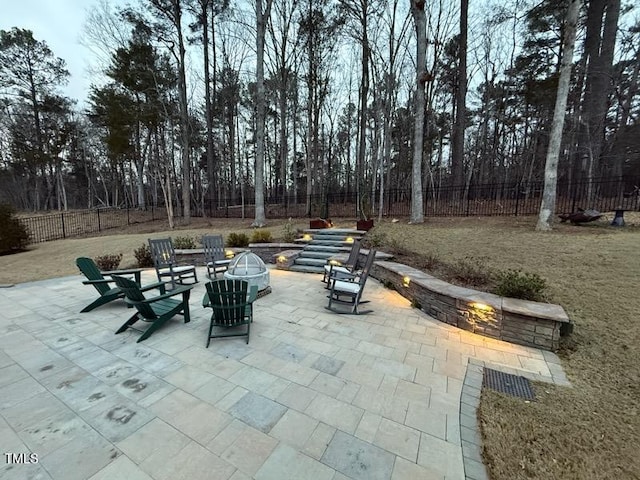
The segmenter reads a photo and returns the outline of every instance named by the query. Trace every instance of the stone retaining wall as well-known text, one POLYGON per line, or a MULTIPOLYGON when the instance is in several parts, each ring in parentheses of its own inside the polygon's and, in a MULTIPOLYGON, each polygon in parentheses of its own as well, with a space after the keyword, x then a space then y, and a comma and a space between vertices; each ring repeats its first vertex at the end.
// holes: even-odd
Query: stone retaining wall
MULTIPOLYGON (((178 265, 186 265, 203 266, 205 265, 204 252, 204 248, 196 248, 194 249, 175 249, 176 261, 178 265)), ((240 253, 249 250, 244 248, 235 248, 225 247, 225 251, 232 251, 236 255, 240 253)))
MULTIPOLYGON (((249 250, 257 255, 266 263, 274 263, 274 255, 286 249, 301 249, 305 246, 291 243, 251 243, 248 248, 235 248, 225 247, 225 250, 233 251, 235 255, 245 251, 249 250)), ((175 249, 177 263, 180 265, 193 265, 200 266, 205 265, 203 248, 198 248, 194 249, 175 249)))
POLYGON ((550 350, 558 350, 560 337, 571 332, 572 325, 564 309, 558 305, 507 298, 450 284, 406 265, 388 261, 377 261, 372 268, 370 275, 389 286, 393 286, 399 293, 413 302, 415 306, 442 322, 485 336, 523 345, 550 350))
POLYGON ((250 250, 257 255, 266 263, 275 263, 274 259, 277 254, 284 250, 302 250, 303 245, 292 243, 252 243, 248 246, 250 250))

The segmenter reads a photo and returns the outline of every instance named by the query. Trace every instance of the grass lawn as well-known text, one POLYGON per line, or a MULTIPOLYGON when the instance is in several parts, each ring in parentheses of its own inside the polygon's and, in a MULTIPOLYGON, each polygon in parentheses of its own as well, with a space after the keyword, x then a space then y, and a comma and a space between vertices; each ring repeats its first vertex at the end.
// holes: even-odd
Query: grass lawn
MULTIPOLYGON (((547 280, 550 300, 563 306, 575 324, 575 331, 559 353, 573 388, 563 388, 542 384, 535 384, 537 401, 528 403, 491 392, 483 392, 480 409, 480 420, 483 433, 485 462, 493 480, 521 479, 627 479, 640 478, 640 321, 637 314, 640 304, 640 215, 626 214, 629 225, 624 228, 610 228, 605 222, 578 227, 560 224, 551 233, 534 232, 535 218, 487 218, 429 219, 422 225, 386 222, 376 227, 373 233, 387 242, 424 256, 431 255, 451 263, 464 259, 478 260, 495 269, 519 269, 539 274, 547 280)), ((152 237, 241 232, 251 233, 250 221, 198 219, 188 228, 167 232, 165 223, 144 224, 100 237, 64 240, 35 245, 27 252, 0 257, 0 283, 15 283, 78 273, 73 260, 80 255, 93 257, 108 253, 124 253, 121 267, 134 266, 133 250, 152 237)), ((284 220, 270 222, 269 228, 276 239, 281 238, 284 220)), ((294 224, 302 229, 309 224, 302 218, 294 224)), ((336 222, 341 226, 350 226, 350 222, 336 222)))

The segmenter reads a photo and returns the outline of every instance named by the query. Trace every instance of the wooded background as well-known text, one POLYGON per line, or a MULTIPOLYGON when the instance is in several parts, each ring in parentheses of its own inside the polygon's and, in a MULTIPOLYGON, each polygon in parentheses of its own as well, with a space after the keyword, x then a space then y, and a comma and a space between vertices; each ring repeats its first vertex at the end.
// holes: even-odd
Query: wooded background
MULTIPOLYGON (((377 215, 388 191, 435 197, 445 190, 448 203, 477 201, 469 195, 484 185, 503 185, 497 200, 536 197, 541 190, 561 64, 568 1, 474 1, 370 0, 142 0, 137 6, 122 8, 104 2, 88 13, 82 41, 94 51, 97 69, 87 102, 83 106, 59 93, 70 73, 47 44, 19 26, 0 33, 0 200, 26 211, 168 204, 185 218, 240 204, 255 204, 256 221, 263 223, 270 210, 259 212, 261 203, 304 204, 304 214, 326 216, 329 199, 351 199, 357 216, 377 215)), ((587 0, 581 7, 557 176, 560 184, 588 188, 583 209, 596 204, 602 182, 617 184, 615 195, 633 194, 640 172, 640 135, 638 89, 640 58, 640 23, 636 5, 615 0, 587 0)))

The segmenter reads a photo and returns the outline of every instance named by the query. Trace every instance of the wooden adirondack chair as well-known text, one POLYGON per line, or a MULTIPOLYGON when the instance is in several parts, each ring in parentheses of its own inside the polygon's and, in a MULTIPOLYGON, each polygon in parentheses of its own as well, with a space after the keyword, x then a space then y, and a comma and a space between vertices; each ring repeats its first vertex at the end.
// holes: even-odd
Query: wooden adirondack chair
POLYGON ((328 289, 330 286, 329 278, 340 278, 342 273, 345 278, 350 278, 357 268, 361 246, 360 241, 354 241, 348 259, 344 265, 338 265, 328 264, 324 266, 324 271, 323 282, 327 284, 328 289))
POLYGON ((358 311, 359 304, 368 303, 361 300, 362 293, 371 268, 375 259, 376 249, 370 249, 362 271, 348 279, 343 277, 338 279, 330 279, 331 287, 329 297, 329 303, 326 308, 337 313, 347 313, 358 314, 369 313, 369 311, 358 311), (350 312, 339 311, 331 307, 334 303, 351 306, 350 312))
MULTIPOLYGON (((82 313, 91 311, 95 308, 120 298, 124 298, 124 293, 116 286, 111 286, 115 281, 111 278, 105 278, 105 275, 109 275, 113 273, 125 275, 131 274, 135 276, 135 282, 140 286, 140 278, 142 269, 119 270, 112 272, 101 272, 93 260, 87 257, 77 257, 76 264, 81 273, 88 279, 82 282, 86 285, 91 285, 99 292, 99 297, 94 301, 81 310, 82 313)), ((158 283, 145 287, 145 289, 158 288, 158 283)))
POLYGON ((169 292, 150 298, 146 298, 136 283, 126 278, 114 275, 113 277, 117 285, 125 295, 125 301, 131 305, 138 311, 122 325, 115 333, 118 334, 123 332, 130 328, 137 331, 143 332, 141 336, 137 341, 139 343, 146 339, 154 332, 175 315, 180 314, 184 315, 184 323, 190 322, 189 303, 190 292, 193 286, 183 286, 177 287, 169 292), (139 320, 151 322, 149 327, 143 331, 131 326, 139 320), (181 300, 170 298, 178 295, 183 295, 181 300))
POLYGON ((218 273, 223 272, 227 270, 232 259, 226 259, 222 235, 203 235, 202 242, 204 249, 204 254, 207 271, 207 276, 211 279, 212 273, 214 278, 216 278, 218 273))
POLYGON ((185 279, 193 278, 193 283, 197 283, 196 267, 192 265, 179 266, 176 261, 175 251, 172 242, 171 238, 165 238, 161 239, 149 239, 148 242, 159 282, 164 280, 163 279, 169 277, 171 280, 172 289, 177 284, 183 284, 185 279))
POLYGON ((204 307, 212 308, 212 312, 207 343, 207 349, 212 338, 243 336, 247 337, 246 343, 249 344, 250 325, 253 320, 253 303, 257 297, 258 285, 252 285, 248 293, 248 282, 241 280, 228 280, 215 280, 206 284, 207 291, 202 302, 204 307), (241 332, 213 334, 213 327, 222 327, 226 328, 242 326, 247 325, 246 332, 241 332))

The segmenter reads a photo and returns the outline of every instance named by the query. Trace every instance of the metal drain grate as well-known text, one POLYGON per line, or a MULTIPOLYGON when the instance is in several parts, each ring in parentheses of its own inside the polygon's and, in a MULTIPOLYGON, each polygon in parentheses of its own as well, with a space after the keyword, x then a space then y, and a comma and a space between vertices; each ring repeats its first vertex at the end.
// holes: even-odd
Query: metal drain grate
POLYGON ((529 380, 521 376, 518 376, 502 372, 488 368, 484 368, 483 377, 483 386, 485 386, 499 392, 527 400, 536 400, 529 380))

